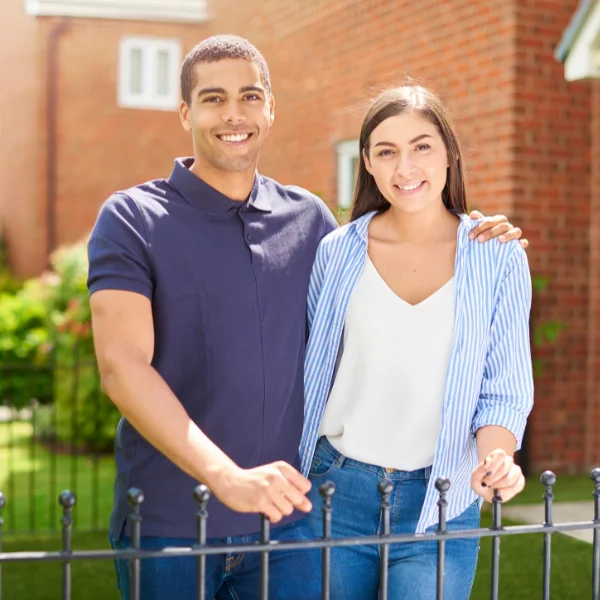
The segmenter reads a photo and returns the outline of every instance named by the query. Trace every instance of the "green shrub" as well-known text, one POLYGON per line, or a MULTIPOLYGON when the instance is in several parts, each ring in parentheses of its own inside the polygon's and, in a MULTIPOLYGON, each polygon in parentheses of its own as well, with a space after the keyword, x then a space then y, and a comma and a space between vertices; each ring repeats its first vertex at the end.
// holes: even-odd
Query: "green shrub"
POLYGON ((52 398, 52 373, 50 368, 51 360, 51 345, 48 330, 46 326, 46 313, 45 306, 39 285, 32 282, 27 284, 15 294, 0 293, 0 402, 20 408, 28 404, 34 398, 43 403, 49 402, 52 398))
POLYGON ((56 409, 57 438, 59 442, 73 442, 78 446, 104 451, 112 448, 116 427, 121 414, 101 390, 94 350, 91 328, 91 313, 86 282, 88 271, 86 244, 83 240, 78 243, 60 248, 50 257, 54 276, 47 278, 45 299, 54 346, 55 369, 54 388, 54 401, 56 409))

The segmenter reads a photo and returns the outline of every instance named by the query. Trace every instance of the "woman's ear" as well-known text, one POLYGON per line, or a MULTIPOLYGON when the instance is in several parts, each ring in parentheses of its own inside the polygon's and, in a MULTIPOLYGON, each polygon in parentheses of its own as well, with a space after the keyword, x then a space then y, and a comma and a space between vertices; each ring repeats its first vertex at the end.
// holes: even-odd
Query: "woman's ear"
POLYGON ((366 170, 372 175, 372 166, 369 158, 365 148, 363 148, 362 153, 365 165, 366 170))

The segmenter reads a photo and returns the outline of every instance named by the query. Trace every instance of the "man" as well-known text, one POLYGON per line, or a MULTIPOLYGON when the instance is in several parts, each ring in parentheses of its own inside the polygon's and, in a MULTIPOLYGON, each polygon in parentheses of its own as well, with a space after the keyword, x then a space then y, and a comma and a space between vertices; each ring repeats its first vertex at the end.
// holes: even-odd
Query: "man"
MULTIPOLYGON (((261 512, 274 524, 271 539, 300 540, 312 537, 302 514, 312 509, 305 495, 311 485, 298 471, 298 449, 302 428, 306 293, 313 259, 320 239, 337 226, 332 215, 320 200, 302 188, 281 185, 256 173, 258 155, 275 117, 268 68, 260 52, 245 40, 232 36, 215 36, 196 46, 185 59, 181 75, 181 123, 192 136, 194 158, 177 160, 169 180, 156 180, 113 195, 103 206, 89 243, 90 272, 89 281, 96 351, 104 389, 123 414, 115 440, 117 472, 109 536, 114 547, 129 546, 125 491, 133 485, 144 490, 142 547, 191 546, 195 540, 193 488, 201 480, 215 494, 209 506, 208 543, 237 543, 258 540, 261 512)), ((296 551, 271 554, 270 595, 278 600, 320 598, 319 552, 296 551)), ((259 588, 259 555, 252 553, 207 558, 207 598, 258 598, 259 588)), ((142 560, 142 597, 147 600, 190 598, 196 593, 195 559, 142 560)), ((503 234, 510 240, 521 233, 497 217, 484 222, 477 231, 487 237, 503 234)), ((128 598, 128 565, 119 561, 116 568, 122 596, 128 598)))

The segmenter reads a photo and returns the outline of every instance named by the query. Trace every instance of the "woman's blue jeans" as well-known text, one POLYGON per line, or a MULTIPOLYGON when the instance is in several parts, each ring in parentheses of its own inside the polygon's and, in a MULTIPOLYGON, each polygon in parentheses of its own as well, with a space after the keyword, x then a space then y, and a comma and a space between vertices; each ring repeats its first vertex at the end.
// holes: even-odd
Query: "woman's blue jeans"
MULTIPOLYGON (((326 481, 332 481, 336 488, 333 498, 332 537, 378 535, 381 531, 381 497, 378 490, 378 482, 386 476, 394 485, 391 497, 390 525, 392 533, 414 533, 423 504, 431 467, 410 472, 396 471, 389 473, 384 469, 344 457, 323 436, 319 441, 311 467, 310 478, 313 485, 309 496, 314 508, 307 520, 316 537, 322 535, 322 500, 319 494, 319 486, 326 481)), ((389 600, 432 600, 436 598, 437 573, 437 541, 390 544, 389 549, 389 600)), ((377 600, 379 591, 380 567, 380 546, 374 545, 331 548, 331 600, 377 600)), ((479 538, 447 540, 445 555, 445 600, 468 600, 475 575, 479 545, 479 538)), ((446 523, 449 530, 479 528, 480 506, 475 502, 460 515, 446 523)))

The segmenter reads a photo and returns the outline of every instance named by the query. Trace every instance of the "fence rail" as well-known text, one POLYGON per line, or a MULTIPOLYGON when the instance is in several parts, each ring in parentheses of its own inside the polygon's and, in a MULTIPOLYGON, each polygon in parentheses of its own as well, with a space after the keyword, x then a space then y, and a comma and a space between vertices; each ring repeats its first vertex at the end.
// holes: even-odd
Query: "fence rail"
POLYGON ((594 469, 590 475, 594 485, 594 515, 590 521, 555 524, 552 519, 553 487, 556 481, 555 475, 548 470, 540 477, 544 488, 545 520, 539 525, 524 525, 503 527, 501 521, 501 497, 496 493, 493 500, 493 523, 491 527, 458 531, 447 531, 447 506, 446 495, 451 483, 447 478, 439 478, 435 483, 438 494, 439 525, 436 532, 420 535, 390 533, 390 503, 391 483, 385 479, 380 482, 382 529, 381 535, 371 536, 331 538, 332 520, 335 515, 334 504, 335 488, 332 482, 323 483, 319 488, 323 501, 323 535, 315 540, 288 542, 270 541, 270 522, 262 516, 261 541, 257 543, 232 545, 207 545, 208 502, 211 494, 206 486, 200 485, 193 491, 197 505, 197 543, 189 548, 172 548, 161 550, 141 550, 143 492, 135 488, 129 489, 128 498, 130 506, 131 548, 120 550, 73 551, 71 537, 76 496, 67 490, 59 495, 59 503, 62 508, 62 549, 55 552, 2 552, 2 513, 7 503, 4 494, 0 493, 0 600, 2 600, 2 565, 7 563, 53 561, 62 563, 62 599, 71 599, 71 563, 76 560, 128 560, 130 567, 130 600, 140 600, 140 564, 144 559, 155 558, 196 557, 198 570, 197 600, 205 600, 206 556, 230 553, 261 553, 260 599, 269 600, 269 553, 285 550, 299 550, 320 549, 322 553, 322 600, 329 600, 331 593, 330 583, 331 569, 330 550, 334 547, 374 544, 381 547, 380 600, 387 600, 389 583, 387 575, 390 544, 436 541, 438 550, 436 600, 444 600, 445 560, 445 542, 452 539, 480 537, 493 537, 490 597, 494 600, 499 598, 500 542, 502 537, 538 533, 544 533, 541 591, 543 600, 550 600, 551 558, 551 537, 553 533, 593 529, 591 599, 599 600, 600 586, 600 469, 594 469))

